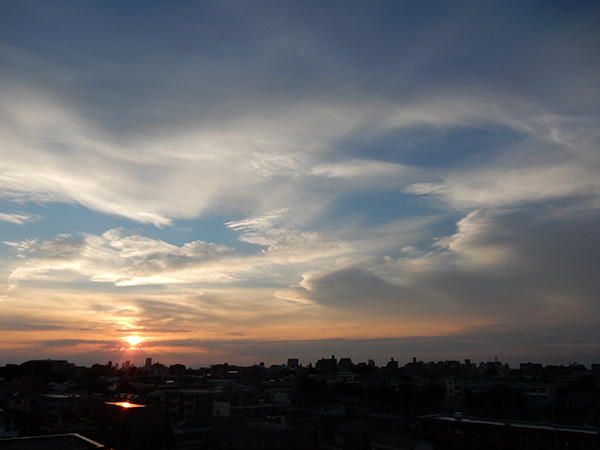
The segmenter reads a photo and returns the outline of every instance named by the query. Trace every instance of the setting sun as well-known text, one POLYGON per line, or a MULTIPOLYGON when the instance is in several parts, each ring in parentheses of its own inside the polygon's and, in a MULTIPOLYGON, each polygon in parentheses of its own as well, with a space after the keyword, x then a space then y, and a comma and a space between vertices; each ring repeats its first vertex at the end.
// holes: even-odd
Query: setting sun
POLYGON ((134 336, 129 336, 125 338, 129 343, 132 346, 134 346, 142 341, 142 340, 139 336, 133 335, 134 336))

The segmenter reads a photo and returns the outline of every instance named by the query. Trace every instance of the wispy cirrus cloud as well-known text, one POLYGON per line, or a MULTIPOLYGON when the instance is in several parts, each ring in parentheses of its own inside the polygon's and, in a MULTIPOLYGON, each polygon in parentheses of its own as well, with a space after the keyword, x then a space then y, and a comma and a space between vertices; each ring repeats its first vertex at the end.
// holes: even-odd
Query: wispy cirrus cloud
POLYGON ((277 263, 291 262, 295 263, 339 256, 352 251, 350 243, 317 232, 290 230, 277 225, 277 221, 289 210, 273 211, 254 218, 226 223, 229 228, 242 232, 240 241, 267 247, 267 249, 261 252, 261 256, 267 260, 277 263))
MULTIPOLYGON (((198 117, 198 122, 181 127, 171 127, 166 123, 144 135, 135 135, 123 140, 76 110, 62 99, 36 90, 21 89, 12 94, 12 101, 3 103, 7 148, 13 149, 1 162, 0 189, 6 197, 21 201, 78 203, 94 210, 161 227, 172 225, 175 219, 191 219, 212 211, 237 210, 244 214, 254 214, 295 204, 303 206, 304 214, 312 215, 334 201, 340 194, 368 186, 375 189, 406 188, 411 193, 420 186, 435 186, 436 182, 419 180, 429 176, 413 166, 370 158, 349 158, 339 146, 350 139, 368 142, 389 134, 407 132, 432 127, 443 134, 452 129, 507 127, 539 144, 547 139, 569 140, 568 122, 556 117, 546 124, 535 118, 542 114, 537 106, 515 99, 486 96, 446 94, 404 103, 395 103, 372 100, 366 104, 350 99, 340 101, 313 100, 299 106, 280 106, 278 110, 262 109, 248 116, 241 114, 227 122, 209 124, 198 117), (278 190, 268 188, 272 182, 279 183, 278 190)), ((453 198, 470 194, 451 184, 440 189, 453 198)), ((494 173, 483 175, 484 179, 494 179, 494 173)), ((574 174, 564 172, 564 179, 571 179, 574 174)))
POLYGON ((413 183, 404 188, 405 192, 421 195, 432 195, 440 198, 453 208, 462 209, 497 208, 516 207, 543 202, 574 201, 585 207, 597 207, 600 203, 600 183, 596 174, 600 168, 600 157, 596 149, 600 143, 599 124, 591 118, 571 118, 537 113, 523 117, 519 123, 524 137, 516 143, 508 146, 500 153, 484 160, 476 160, 472 164, 439 174, 436 180, 413 183))
MULTIPOLYGON (((286 195, 298 195, 309 190, 314 176, 329 178, 359 177, 373 184, 382 184, 381 176, 393 177, 403 169, 400 165, 376 161, 362 160, 322 163, 321 158, 329 153, 336 142, 362 123, 370 111, 358 111, 344 115, 341 110, 353 110, 354 105, 349 108, 316 104, 293 109, 283 118, 275 119, 271 111, 263 111, 260 117, 238 117, 232 125, 199 123, 186 129, 164 129, 156 136, 136 136, 119 143, 96 124, 80 115, 61 100, 33 91, 14 95, 14 100, 4 103, 3 116, 8 118, 3 127, 7 146, 13 149, 1 162, 0 189, 5 197, 20 201, 63 202, 79 204, 100 212, 120 216, 161 227, 171 225, 174 219, 197 217, 207 210, 218 210, 234 207, 247 212, 249 207, 260 210, 281 206, 286 195), (278 190, 268 189, 269 183, 288 177, 278 190)), ((305 194, 301 197, 306 202, 324 201, 322 197, 311 197, 305 194)))
POLYGON ((10 213, 0 213, 0 221, 8 222, 15 224, 23 224, 37 220, 36 217, 28 214, 10 213))

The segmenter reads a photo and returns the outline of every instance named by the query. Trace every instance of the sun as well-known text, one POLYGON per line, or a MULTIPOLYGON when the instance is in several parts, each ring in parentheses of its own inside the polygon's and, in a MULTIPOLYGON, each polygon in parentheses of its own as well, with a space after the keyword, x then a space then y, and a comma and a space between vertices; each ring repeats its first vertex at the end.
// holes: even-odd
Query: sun
POLYGON ((132 335, 125 338, 129 343, 132 347, 141 342, 142 340, 143 339, 136 335, 132 335))

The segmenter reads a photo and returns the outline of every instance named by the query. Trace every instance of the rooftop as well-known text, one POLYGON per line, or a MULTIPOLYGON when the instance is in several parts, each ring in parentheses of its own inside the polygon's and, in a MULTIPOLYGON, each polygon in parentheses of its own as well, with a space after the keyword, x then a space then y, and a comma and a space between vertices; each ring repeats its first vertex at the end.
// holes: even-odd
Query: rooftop
POLYGON ((39 436, 31 437, 24 437, 0 439, 0 449, 5 450, 77 450, 100 449, 108 449, 103 445, 77 434, 64 434, 62 435, 39 436))
POLYGON ((472 417, 459 414, 432 414, 434 415, 420 416, 418 420, 424 420, 445 421, 457 423, 469 423, 481 425, 522 428, 550 431, 555 431, 575 433, 580 433, 594 435, 600 435, 600 428, 590 427, 583 427, 546 423, 531 422, 485 418, 472 417))

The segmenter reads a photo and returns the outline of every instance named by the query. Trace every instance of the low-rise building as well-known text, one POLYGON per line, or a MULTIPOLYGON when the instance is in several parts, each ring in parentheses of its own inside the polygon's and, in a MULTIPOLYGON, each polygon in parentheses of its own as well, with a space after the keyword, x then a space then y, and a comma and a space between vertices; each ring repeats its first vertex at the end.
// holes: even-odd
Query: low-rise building
POLYGON ((2 409, 0 409, 0 438, 4 438, 19 437, 19 430, 15 428, 14 422, 11 418, 6 415, 2 409))
POLYGON ((311 426, 297 426, 287 423, 284 416, 269 416, 264 418, 225 419, 215 425, 215 438, 214 449, 219 450, 275 450, 284 449, 288 450, 305 449, 315 445, 315 429, 311 426))
POLYGON ((558 450, 573 449, 593 449, 600 448, 600 428, 566 426, 553 424, 482 418, 463 416, 460 412, 453 415, 445 414, 437 414, 419 417, 418 421, 422 438, 432 443, 434 450, 441 450, 459 448, 465 450, 480 450, 488 448, 500 450, 505 449, 558 450))

